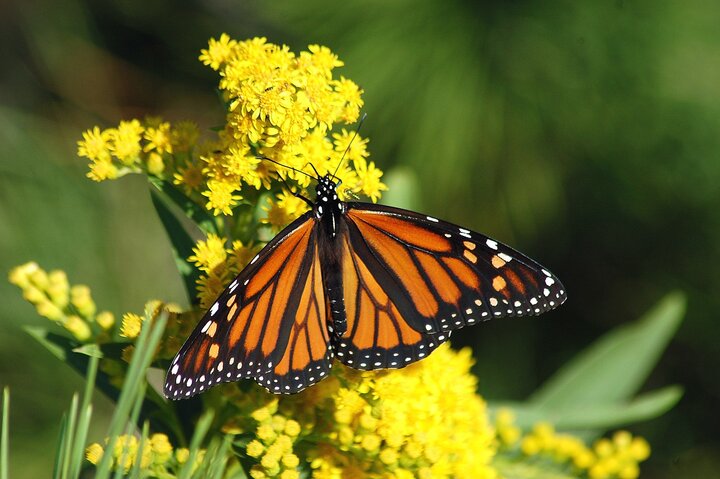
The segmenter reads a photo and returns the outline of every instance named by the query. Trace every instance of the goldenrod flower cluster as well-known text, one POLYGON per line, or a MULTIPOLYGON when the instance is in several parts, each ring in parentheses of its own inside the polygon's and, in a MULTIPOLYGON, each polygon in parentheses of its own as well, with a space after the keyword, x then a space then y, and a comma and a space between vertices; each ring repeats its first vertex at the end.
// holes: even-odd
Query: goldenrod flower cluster
POLYGON ((486 404, 476 393, 476 379, 469 372, 472 362, 469 349, 457 352, 445 346, 439 348, 427 359, 400 370, 362 373, 336 364, 332 377, 294 397, 281 397, 279 409, 296 418, 317 444, 306 453, 313 479, 325 479, 351 477, 384 478, 496 478, 491 462, 496 450, 494 431, 487 418, 486 404))
MULTIPOLYGON (((176 476, 180 470, 189 459, 189 451, 185 448, 174 449, 166 435, 158 433, 152 435, 143 442, 135 435, 123 435, 118 437, 112 451, 112 469, 121 469, 127 472, 140 460, 139 466, 143 472, 143 477, 168 479, 176 476)), ((101 460, 106 451, 106 447, 98 443, 94 443, 86 448, 86 459, 91 463, 97 465, 101 460)), ((193 464, 193 471, 200 465, 205 455, 205 450, 200 448, 193 464)))
MULTIPOLYGON (((123 121, 117 127, 103 130, 98 127, 86 131, 78 145, 78 154, 91 160, 89 178, 98 181, 117 178, 127 173, 140 172, 170 181, 182 188, 185 194, 217 215, 232 215, 236 206, 257 202, 259 189, 272 189, 278 176, 291 179, 302 189, 310 186, 310 177, 300 172, 316 177, 313 167, 321 174, 334 173, 344 185, 340 192, 362 193, 375 202, 386 187, 380 180, 383 173, 368 161, 367 141, 354 133, 345 129, 333 132, 335 125, 356 123, 362 104, 362 91, 351 79, 333 77, 333 69, 344 65, 328 48, 314 45, 297 55, 286 46, 273 45, 261 37, 239 42, 224 34, 218 39, 211 39, 208 48, 201 51, 200 60, 220 74, 219 87, 226 103, 227 111, 225 126, 214 139, 199 143, 199 129, 191 122, 172 124, 157 118, 123 121), (283 168, 266 161, 261 161, 260 157, 267 157, 291 168, 283 168)), ((268 206, 268 221, 276 230, 305 210, 295 202, 286 209, 281 197, 268 206)))
POLYGON ((527 457, 543 457, 561 465, 569 464, 579 476, 594 479, 636 479, 639 475, 639 463, 647 459, 651 453, 647 441, 640 437, 633 437, 628 431, 617 431, 611 439, 601 438, 592 447, 588 447, 581 439, 566 433, 558 433, 552 425, 544 422, 538 423, 524 437, 514 423, 514 416, 510 410, 505 409, 498 412, 495 422, 498 437, 502 450, 511 450, 517 448, 527 457))
POLYGON ((257 424, 255 431, 255 438, 247 444, 246 453, 248 457, 253 458, 258 462, 251 469, 249 473, 253 479, 278 478, 283 479, 300 479, 299 468, 300 460, 293 450, 293 446, 301 432, 300 424, 296 421, 277 413, 277 401, 272 401, 269 405, 257 409, 251 413, 251 417, 257 424))
POLYGON ((135 119, 121 122, 117 127, 102 130, 97 126, 83 133, 83 139, 78 142, 78 155, 91 160, 88 178, 97 181, 115 179, 129 173, 143 172, 158 177, 163 177, 167 167, 172 166, 177 159, 187 156, 199 137, 199 131, 196 125, 190 122, 180 122, 174 126, 158 118, 147 118, 142 121, 135 119))
POLYGON ((206 240, 199 240, 193 250, 193 254, 187 260, 198 268, 200 275, 197 281, 197 292, 201 308, 206 309, 211 305, 227 285, 227 283, 243 269, 260 248, 255 245, 246 245, 241 241, 237 240, 232 243, 232 248, 226 248, 224 240, 217 235, 210 233, 206 240))
POLYGON ((9 274, 9 281, 22 289, 24 298, 35 306, 39 315, 48 319, 60 325, 72 334, 75 339, 82 342, 99 341, 106 341, 110 339, 115 320, 114 315, 106 310, 98 313, 89 288, 84 285, 70 285, 64 271, 58 270, 47 272, 41 268, 34 262, 29 262, 12 269, 9 274))

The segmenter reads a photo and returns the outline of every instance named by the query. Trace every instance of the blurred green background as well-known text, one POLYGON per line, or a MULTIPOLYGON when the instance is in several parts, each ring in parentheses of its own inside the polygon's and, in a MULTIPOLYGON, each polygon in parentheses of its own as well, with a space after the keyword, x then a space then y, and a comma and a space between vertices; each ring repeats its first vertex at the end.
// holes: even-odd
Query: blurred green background
MULTIPOLYGON (((223 111, 215 95, 216 74, 196 61, 208 38, 226 32, 238 40, 260 35, 298 51, 315 42, 329 46, 347 65, 338 72, 364 87, 367 119, 363 127, 374 159, 396 191, 386 194, 388 204, 407 188, 416 192, 404 205, 487 233, 520 249, 549 266, 564 282, 571 298, 562 308, 541 318, 491 322, 458 334, 453 344, 474 346, 481 393, 491 399, 523 399, 557 368, 607 329, 638 317, 671 288, 688 293, 688 316, 646 387, 682 384, 687 392, 678 406, 662 418, 630 428, 650 439, 654 453, 641 476, 655 478, 720 476, 720 347, 720 133, 720 4, 702 1, 630 0, 579 2, 556 0, 541 2, 400 1, 171 1, 11 0, 0 4, 0 272, 28 260, 67 271, 71 282, 90 284, 99 307, 115 312, 140 311, 147 298, 184 301, 168 244, 151 208, 144 178, 134 177, 98 184, 85 179, 86 164, 74 155, 81 132, 94 125, 113 126, 121 119, 154 114, 172 120, 193 119, 204 129, 222 123, 223 111)), ((0 383, 12 387, 12 471, 18 477, 48 477, 61 414, 82 382, 21 331, 23 325, 46 324, 7 282, 0 280, 0 383)), ((111 407, 100 399, 101 415, 111 407)), ((91 439, 101 439, 101 423, 91 439)))

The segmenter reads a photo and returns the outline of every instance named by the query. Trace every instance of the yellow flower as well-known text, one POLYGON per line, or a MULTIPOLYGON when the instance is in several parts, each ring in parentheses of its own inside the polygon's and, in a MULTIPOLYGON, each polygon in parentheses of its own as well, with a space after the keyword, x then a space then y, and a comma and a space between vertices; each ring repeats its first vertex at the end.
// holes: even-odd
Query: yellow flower
POLYGON ((209 181, 207 185, 209 189, 201 194, 208 198, 208 202, 206 204, 207 210, 213 210, 214 215, 217 216, 221 214, 228 215, 232 215, 232 208, 237 205, 238 200, 243 198, 239 195, 234 195, 235 187, 219 181, 209 181))
POLYGON ((110 159, 99 159, 89 165, 90 171, 85 175, 92 180, 98 182, 110 179, 115 179, 118 175, 118 171, 115 165, 111 161, 110 159))
POLYGON ((357 158, 354 162, 355 167, 360 184, 360 190, 375 203, 381 195, 381 192, 387 190, 387 186, 380 181, 382 175, 382 171, 376 168, 373 162, 368 162, 363 158, 357 158))
POLYGON ((180 121, 172 128, 171 135, 172 151, 175 153, 189 152, 196 143, 199 137, 200 132, 199 132, 197 124, 191 121, 180 121))
POLYGON ((268 217, 261 220, 263 223, 270 224, 275 232, 283 228, 306 211, 308 207, 306 203, 302 200, 289 193, 283 192, 277 195, 276 200, 270 202, 270 207, 264 207, 268 217))
POLYGON ((110 134, 106 131, 101 131, 99 127, 95 126, 92 130, 88 130, 83 133, 83 140, 78 141, 78 156, 85 157, 97 162, 110 162, 110 134))
POLYGON ((204 180, 201 168, 194 164, 190 164, 185 167, 180 167, 177 173, 174 173, 173 178, 173 183, 177 185, 182 185, 187 195, 188 194, 199 189, 204 180))
POLYGON ((193 262, 201 271, 208 272, 214 271, 219 266, 224 264, 227 258, 228 249, 226 250, 224 240, 215 234, 210 233, 205 241, 200 240, 193 249, 194 255, 188 257, 188 261, 193 262))
POLYGON ((165 153, 173 153, 171 127, 168 122, 163 122, 155 127, 147 127, 144 133, 144 137, 147 142, 142 151, 147 152, 154 151, 160 154, 165 153))
POLYGON ((102 458, 103 454, 103 449, 101 445, 97 443, 94 443, 87 447, 86 452, 86 458, 90 463, 94 464, 98 464, 102 458))
POLYGON ((140 332, 142 328, 143 318, 137 314, 131 313, 125 313, 122 318, 122 323, 120 332, 120 336, 130 339, 134 339, 139 336, 140 332))
POLYGON ((144 128, 136 118, 130 121, 121 121, 117 129, 107 130, 112 140, 111 151, 124 165, 131 165, 138 159, 141 152, 141 141, 144 128))
POLYGON ((202 63, 211 67, 213 70, 217 70, 233 56, 236 54, 237 46, 238 42, 230 38, 227 34, 223 33, 218 40, 210 39, 208 49, 203 49, 199 58, 202 63))

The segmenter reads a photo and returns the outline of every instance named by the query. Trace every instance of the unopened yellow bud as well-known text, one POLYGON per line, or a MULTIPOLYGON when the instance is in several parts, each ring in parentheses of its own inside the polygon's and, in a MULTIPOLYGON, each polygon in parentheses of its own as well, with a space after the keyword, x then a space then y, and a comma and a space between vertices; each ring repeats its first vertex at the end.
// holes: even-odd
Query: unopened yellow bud
POLYGON ((378 451, 381 441, 380 437, 374 434, 367 434, 362 438, 361 445, 362 448, 369 452, 378 451))
POLYGON ((79 311, 81 315, 87 318, 93 317, 96 312, 96 306, 91 296, 89 287, 85 285, 73 285, 70 290, 70 300, 74 307, 79 311))
POLYGON ((294 470, 287 470, 283 471, 280 475, 280 479, 299 479, 300 476, 298 471, 293 469, 294 470))
POLYGON ((380 453, 379 457, 382 462, 387 465, 391 465, 397 462, 398 458, 398 454, 396 450, 389 448, 384 448, 380 453))
POLYGON ((71 315, 66 318, 64 326, 67 330, 73 334, 78 340, 83 341, 87 340, 92 336, 92 332, 88 324, 83 319, 76 315, 71 315))
POLYGON ((101 311, 95 318, 95 320, 100 327, 105 330, 109 330, 114 325, 115 321, 114 315, 110 312, 106 311, 101 311))
POLYGON ((282 465, 288 468, 296 468, 299 464, 299 458, 294 454, 286 454, 282 456, 282 465))
POLYGON ((62 310, 58 308, 58 306, 47 300, 45 300, 36 304, 36 308, 39 315, 53 321, 60 322, 64 319, 64 314, 62 310))
POLYGON ((23 297, 28 301, 34 304, 36 304, 47 300, 47 296, 38 288, 30 284, 23 291, 23 297))
POLYGON ((189 458, 189 450, 186 448, 178 448, 175 452, 175 457, 179 464, 184 464, 189 458))
POLYGON ((49 285, 49 281, 47 273, 43 270, 39 268, 29 271, 29 277, 30 281, 33 285, 42 290, 46 289, 49 285))
POLYGON ((284 433, 289 436, 294 437, 298 436, 301 431, 300 425, 297 421, 290 419, 285 424, 284 433))
POLYGON ((156 176, 160 176, 163 172, 165 167, 163 157, 157 153, 153 152, 148 155, 147 162, 147 168, 149 173, 156 176))
POLYGON ((634 437, 630 445, 631 454, 634 459, 638 461, 643 461, 647 459, 650 455, 651 450, 649 444, 644 438, 640 437, 634 437))
POLYGON ((248 443, 246 449, 246 453, 248 456, 256 458, 263 454, 265 450, 265 446, 261 442, 257 440, 253 440, 248 443))

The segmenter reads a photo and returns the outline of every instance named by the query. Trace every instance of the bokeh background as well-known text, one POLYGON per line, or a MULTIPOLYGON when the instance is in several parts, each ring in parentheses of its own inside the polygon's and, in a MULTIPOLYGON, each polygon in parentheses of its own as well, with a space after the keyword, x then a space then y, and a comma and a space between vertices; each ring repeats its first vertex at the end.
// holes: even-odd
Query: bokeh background
MULTIPOLYGON (((643 470, 643 478, 720 477, 720 317, 720 4, 698 0, 533 1, 495 2, 408 0, 202 1, 4 0, 0 8, 0 272, 32 259, 48 269, 64 268, 73 283, 89 283, 99 306, 116 312, 139 311, 148 298, 184 301, 167 241, 151 207, 145 179, 133 176, 97 185, 85 178, 86 164, 76 156, 76 142, 83 130, 149 114, 173 120, 192 119, 205 129, 221 123, 224 113, 215 93, 216 75, 196 60, 208 39, 226 32, 238 40, 260 35, 298 51, 315 42, 329 46, 347 63, 340 72, 364 87, 367 119, 363 127, 374 159, 393 188, 384 199, 389 203, 402 196, 404 205, 485 232, 538 258, 562 278, 571 299, 559 310, 541 318, 495 321, 460 333, 454 344, 474 347, 481 393, 490 399, 523 399, 568 359, 610 328, 638 317, 671 289, 687 292, 689 309, 683 325, 647 384, 647 389, 676 383, 686 388, 682 401, 665 416, 630 428, 650 440, 654 454, 643 470)), ((24 325, 45 324, 12 286, 0 280, 0 383, 12 386, 11 467, 17 477, 49 477, 60 416, 82 383, 20 329, 24 325)), ((101 418, 111 406, 98 397, 101 418)), ((101 423, 92 439, 100 439, 101 423)))

